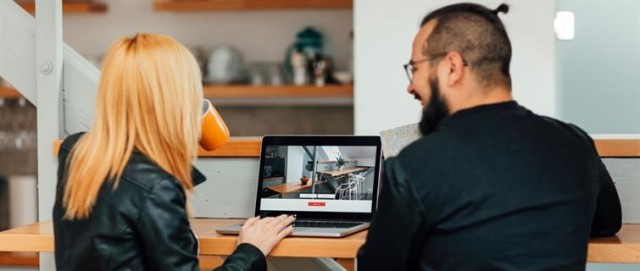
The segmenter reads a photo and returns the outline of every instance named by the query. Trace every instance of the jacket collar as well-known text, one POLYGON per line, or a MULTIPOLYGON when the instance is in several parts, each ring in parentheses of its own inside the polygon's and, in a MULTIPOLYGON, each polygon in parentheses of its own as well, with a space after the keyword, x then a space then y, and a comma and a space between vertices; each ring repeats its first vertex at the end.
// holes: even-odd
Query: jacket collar
POLYGON ((199 170, 194 166, 192 166, 192 174, 191 172, 192 177, 193 185, 196 186, 206 181, 206 176, 199 170))

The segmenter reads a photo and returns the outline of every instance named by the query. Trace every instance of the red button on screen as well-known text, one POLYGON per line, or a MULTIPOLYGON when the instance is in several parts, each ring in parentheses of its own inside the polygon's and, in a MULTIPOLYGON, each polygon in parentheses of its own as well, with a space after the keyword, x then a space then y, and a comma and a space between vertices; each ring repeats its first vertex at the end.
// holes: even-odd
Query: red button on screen
POLYGON ((326 202, 308 202, 308 206, 313 207, 322 207, 326 206, 326 202))

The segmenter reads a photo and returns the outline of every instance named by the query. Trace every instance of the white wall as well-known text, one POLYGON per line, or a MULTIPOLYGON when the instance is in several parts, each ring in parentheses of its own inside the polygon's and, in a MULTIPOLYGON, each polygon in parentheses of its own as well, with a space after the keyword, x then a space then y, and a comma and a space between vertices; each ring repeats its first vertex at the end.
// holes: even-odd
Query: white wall
POLYGON ((167 34, 190 46, 204 46, 208 48, 223 44, 236 46, 243 54, 247 61, 282 61, 287 48, 295 39, 295 34, 306 26, 313 26, 324 34, 325 52, 333 56, 339 69, 347 69, 348 58, 352 49, 349 35, 352 29, 352 10, 347 9, 337 10, 286 10, 264 11, 199 11, 179 12, 153 11, 152 0, 97 0, 108 4, 107 14, 65 14, 63 24, 65 42, 85 56, 101 56, 116 38, 123 35, 131 35, 137 32, 155 32, 167 34))
POLYGON ((579 1, 561 0, 557 2, 559 11, 570 11, 575 13, 575 39, 557 41, 557 88, 559 95, 559 116, 564 120, 578 125, 589 133, 610 134, 637 134, 636 138, 640 138, 640 1, 579 1))
POLYGON ((357 166, 364 166, 371 167, 375 166, 376 156, 376 148, 367 146, 340 146, 339 149, 345 159, 349 160, 354 159, 352 160, 357 160, 357 166))
MULTIPOLYGON (((354 107, 355 134, 377 134, 382 130, 420 121, 421 107, 406 91, 408 80, 402 66, 409 61, 412 41, 419 28, 419 23, 428 12, 455 1, 416 1, 355 0, 354 10, 355 38, 355 86, 354 107)), ((555 13, 555 0, 547 1, 509 1, 510 7, 509 13, 500 15, 506 27, 513 46, 513 55, 511 69, 514 96, 519 103, 540 114, 552 116, 556 116, 555 67, 555 38, 553 30, 553 20, 555 13)), ((494 8, 504 1, 474 1, 494 8)))
POLYGON ((244 218, 253 216, 255 208, 258 181, 259 161, 257 158, 200 158, 194 165, 207 177, 207 181, 199 185, 195 188, 195 192, 190 198, 191 207, 193 207, 193 214, 195 217, 234 218, 244 218))
POLYGON ((301 146, 288 146, 288 149, 286 159, 286 182, 298 182, 301 177, 303 176, 302 171, 305 164, 305 152, 301 146))

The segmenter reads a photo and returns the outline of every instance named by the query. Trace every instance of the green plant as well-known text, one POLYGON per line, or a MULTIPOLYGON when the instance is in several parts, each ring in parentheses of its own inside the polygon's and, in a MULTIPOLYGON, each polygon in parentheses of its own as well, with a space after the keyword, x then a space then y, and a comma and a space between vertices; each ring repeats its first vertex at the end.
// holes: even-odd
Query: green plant
POLYGON ((341 156, 343 155, 338 154, 337 159, 336 157, 336 162, 338 167, 344 166, 346 164, 346 160, 341 156))

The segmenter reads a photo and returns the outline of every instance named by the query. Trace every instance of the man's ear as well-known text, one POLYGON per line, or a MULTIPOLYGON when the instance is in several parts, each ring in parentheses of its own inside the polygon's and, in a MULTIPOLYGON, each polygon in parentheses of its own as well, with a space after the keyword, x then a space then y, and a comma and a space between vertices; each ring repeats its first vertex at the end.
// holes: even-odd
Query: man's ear
POLYGON ((452 86, 461 83, 465 75, 465 63, 463 57, 457 52, 452 52, 448 53, 445 57, 446 62, 449 64, 448 69, 447 85, 452 86))

